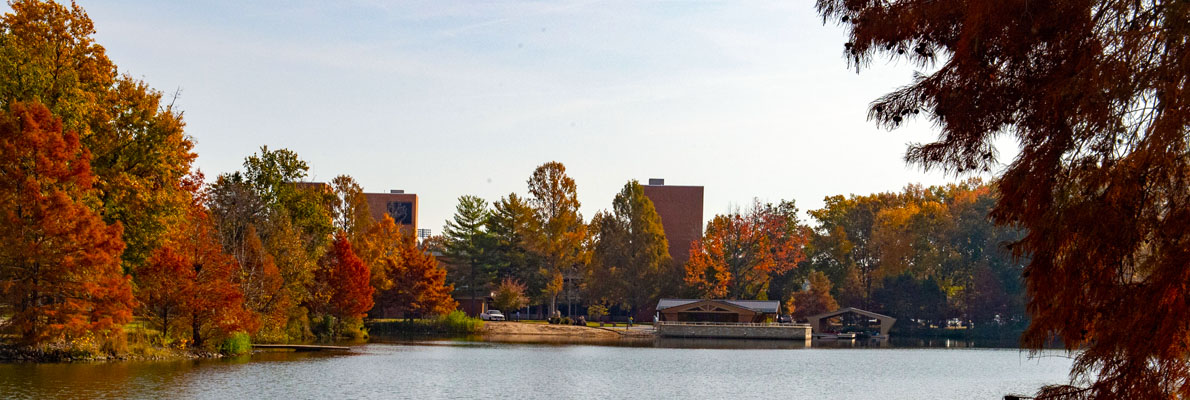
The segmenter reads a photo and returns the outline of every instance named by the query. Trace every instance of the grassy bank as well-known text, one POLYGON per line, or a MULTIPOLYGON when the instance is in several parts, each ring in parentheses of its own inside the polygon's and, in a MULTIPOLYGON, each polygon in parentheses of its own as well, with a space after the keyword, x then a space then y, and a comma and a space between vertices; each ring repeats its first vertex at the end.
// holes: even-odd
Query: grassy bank
POLYGON ((378 319, 365 322, 365 326, 370 334, 377 335, 403 336, 408 335, 427 335, 460 336, 478 333, 485 323, 480 319, 468 317, 462 311, 454 311, 449 314, 432 318, 406 320, 402 319, 378 319))
POLYGON ((137 360, 178 360, 210 358, 244 354, 251 351, 251 341, 247 333, 237 332, 204 348, 193 348, 184 343, 173 342, 166 339, 157 331, 140 322, 133 322, 123 326, 122 334, 114 337, 90 335, 66 341, 49 343, 36 346, 20 345, 15 336, 0 337, 0 362, 71 362, 137 360))

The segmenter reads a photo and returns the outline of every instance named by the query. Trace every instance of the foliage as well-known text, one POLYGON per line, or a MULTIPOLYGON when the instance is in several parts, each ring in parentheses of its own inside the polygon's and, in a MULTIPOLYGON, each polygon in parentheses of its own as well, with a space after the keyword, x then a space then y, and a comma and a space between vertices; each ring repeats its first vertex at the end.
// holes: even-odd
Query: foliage
POLYGON ((539 262, 536 256, 528 250, 528 242, 533 236, 535 220, 533 209, 518 195, 512 193, 493 204, 493 210, 487 220, 486 230, 489 234, 492 241, 488 252, 490 261, 498 279, 511 278, 526 285, 526 293, 542 293, 545 281, 539 270, 539 262))
POLYGON ((388 270, 385 266, 385 260, 390 258, 399 265, 401 245, 406 235, 396 223, 391 216, 386 213, 381 220, 369 226, 367 231, 358 245, 357 254, 371 270, 371 284, 376 292, 390 289, 395 284, 388 274, 388 270))
POLYGON ((956 317, 980 323, 1009 323, 1024 320, 1023 289, 1020 278, 1021 265, 1003 248, 1003 244, 1021 238, 1020 231, 1007 227, 997 227, 986 216, 996 198, 990 187, 977 180, 970 180, 959 184, 925 187, 910 185, 901 192, 846 197, 838 196, 828 198, 826 208, 809 212, 821 222, 811 243, 810 265, 828 275, 836 285, 835 294, 843 305, 880 310, 902 319, 935 320, 956 317), (914 281, 931 281, 930 286, 913 285, 877 296, 883 285, 902 275, 907 275, 914 281), (918 307, 902 307, 891 303, 928 300, 938 304, 918 307), (925 290, 931 287, 941 291, 941 296, 911 290, 925 290), (917 313, 925 309, 932 310, 926 315, 917 313))
POLYGON ((203 203, 203 192, 198 189, 202 175, 192 176, 194 197, 188 217, 165 243, 153 253, 146 265, 136 271, 137 297, 140 301, 142 313, 167 339, 187 339, 195 348, 202 348, 209 339, 218 339, 238 330, 255 330, 256 320, 244 307, 244 297, 240 287, 233 282, 239 267, 231 256, 225 254, 216 239, 213 223, 203 203))
POLYGON ((502 310, 506 313, 526 307, 530 301, 525 295, 525 286, 511 278, 505 278, 497 288, 493 297, 494 304, 497 309, 502 310))
MULTIPOLYGON (((1190 119, 1190 102, 1186 102, 1190 76, 1190 5, 1183 1, 967 1, 944 3, 927 1, 873 2, 819 0, 817 6, 824 18, 852 20, 847 56, 858 68, 880 53, 923 65, 942 63, 935 71, 873 102, 869 116, 882 126, 894 127, 920 112, 941 129, 937 142, 911 146, 906 158, 925 167, 958 172, 990 168, 997 158, 992 142, 1002 135, 1013 136, 1022 149, 996 185, 1002 194, 991 214, 998 223, 1026 228, 1028 234, 1012 246, 1015 254, 1032 256, 1025 271, 1032 321, 1024 336, 1025 345, 1037 350, 1052 336, 1060 337, 1069 349, 1081 348, 1071 379, 1091 382, 1078 396, 1097 398, 1166 398, 1190 396, 1190 325, 1178 322, 1190 319, 1190 293, 1184 284, 1190 276, 1188 245, 1190 236, 1190 143, 1186 140, 1190 119), (1163 312, 1138 312, 1156 307, 1163 312)), ((1066 397, 1059 388, 1039 393, 1044 397, 1066 397)))
POLYGON ((610 314, 609 313, 607 307, 603 305, 599 304, 594 304, 588 307, 587 314, 593 321, 598 321, 610 314))
POLYGON ((123 240, 127 245, 122 257, 127 271, 142 265, 171 229, 185 217, 189 196, 181 185, 195 157, 192 140, 184 134, 182 116, 169 104, 162 104, 162 93, 128 76, 119 76, 116 67, 106 56, 103 47, 93 41, 94 26, 87 14, 75 3, 68 6, 49 1, 19 0, 9 3, 13 11, 0 19, 0 76, 6 77, 0 84, 0 105, 8 106, 21 101, 41 102, 62 120, 66 130, 76 132, 83 147, 89 150, 97 201, 88 204, 110 224, 118 222, 123 226, 123 240))
POLYGON ((793 271, 805 257, 803 250, 808 240, 808 231, 801 228, 796 218, 796 209, 791 202, 784 202, 776 206, 756 202, 748 214, 717 215, 708 223, 704 237, 691 245, 691 256, 685 267, 685 283, 689 291, 701 298, 768 299, 771 278, 793 271))
POLYGON ((252 311, 260 322, 259 330, 253 333, 262 341, 283 341, 287 339, 285 331, 288 320, 288 309, 295 304, 284 289, 284 282, 272 256, 266 252, 254 226, 249 226, 246 235, 242 258, 238 263, 239 269, 236 278, 245 299, 245 306, 252 311))
POLYGON ((824 273, 817 271, 813 271, 808 276, 809 287, 791 294, 785 304, 786 312, 790 313, 795 320, 804 320, 810 316, 837 310, 839 305, 831 295, 831 283, 824 273))
POLYGON ((238 355, 245 354, 251 351, 251 342, 250 335, 245 332, 234 332, 221 343, 218 349, 221 354, 228 355, 238 355))
MULTIPOLYGON (((369 268, 353 251, 346 232, 341 231, 336 234, 332 247, 323 257, 316 282, 323 289, 317 292, 315 298, 325 298, 325 309, 323 313, 331 315, 339 322, 359 322, 374 305, 373 295, 375 291, 370 282, 371 273, 369 268)), ((330 332, 337 332, 341 329, 337 327, 330 332)))
POLYGON ((614 198, 612 213, 598 213, 592 220, 591 229, 594 239, 591 265, 588 270, 588 291, 591 299, 601 299, 638 311, 653 304, 662 294, 675 292, 677 288, 672 285, 682 275, 673 266, 661 220, 649 198, 645 196, 643 188, 636 180, 627 183, 614 198))
POLYGON ((104 337, 121 336, 121 324, 130 321, 135 303, 128 278, 119 267, 119 256, 124 247, 120 223, 106 224, 87 204, 95 200, 89 154, 73 132, 63 132, 61 121, 51 115, 47 108, 39 104, 11 103, 8 112, 0 113, 0 187, 0 261, 0 315, 6 315, 5 328, 19 336, 25 343, 35 345, 76 339, 91 335, 104 337))
POLYGON ((394 283, 393 287, 376 293, 376 305, 387 313, 393 312, 403 314, 407 319, 427 315, 444 315, 455 309, 458 304, 450 295, 454 287, 445 283, 446 272, 438 263, 434 256, 418 248, 415 237, 407 233, 400 242, 399 258, 389 257, 383 259, 387 274, 394 283))
POLYGON ((446 222, 443 229, 444 247, 444 258, 452 268, 448 268, 448 280, 473 298, 479 298, 481 291, 486 291, 493 278, 491 264, 489 260, 488 250, 493 247, 492 238, 485 230, 490 213, 486 200, 475 196, 465 195, 460 197, 454 216, 446 222))
POLYGON ((463 311, 455 310, 447 314, 427 319, 389 320, 374 320, 366 323, 370 333, 384 335, 467 335, 477 333, 482 329, 484 322, 480 319, 467 316, 463 311))
POLYGON ((948 314, 946 294, 934 278, 918 279, 907 273, 892 277, 884 278, 883 284, 873 293, 874 302, 879 305, 877 311, 893 316, 904 319, 906 324, 912 323, 911 319, 927 326, 931 324, 943 325, 948 314))
POLYGON ((348 238, 351 243, 359 243, 363 241, 363 237, 375 223, 372 218, 367 199, 358 183, 349 175, 338 175, 331 182, 333 196, 330 197, 331 202, 328 208, 332 217, 334 229, 338 231, 346 232, 348 238))
MULTIPOLYGON (((256 312, 269 314, 267 318, 262 318, 262 327, 273 340, 304 340, 310 337, 307 309, 321 307, 328 299, 315 298, 317 262, 324 254, 329 244, 333 227, 330 209, 339 198, 330 185, 299 183, 305 178, 308 165, 293 152, 286 149, 271 150, 263 145, 260 152, 245 158, 244 170, 221 175, 213 186, 209 203, 223 246, 241 265, 272 266, 240 275, 249 306, 256 312), (280 293, 273 293, 273 275, 263 275, 258 272, 275 270, 280 280, 280 293), (261 249, 249 252, 248 245, 253 239, 261 243, 261 249), (260 254, 267 255, 270 261, 266 264, 260 254), (251 282, 268 277, 269 282, 251 282)), ((345 177, 337 182, 342 186, 351 186, 345 177)))
POLYGON ((570 288, 570 278, 577 277, 579 266, 585 264, 587 256, 584 245, 587 236, 584 222, 579 210, 580 204, 577 198, 575 181, 566 174, 565 166, 558 162, 548 162, 537 167, 528 181, 530 197, 528 203, 534 211, 535 221, 527 247, 541 260, 543 267, 539 273, 549 282, 543 287, 543 294, 549 301, 549 311, 552 315, 557 309, 557 296, 570 288))

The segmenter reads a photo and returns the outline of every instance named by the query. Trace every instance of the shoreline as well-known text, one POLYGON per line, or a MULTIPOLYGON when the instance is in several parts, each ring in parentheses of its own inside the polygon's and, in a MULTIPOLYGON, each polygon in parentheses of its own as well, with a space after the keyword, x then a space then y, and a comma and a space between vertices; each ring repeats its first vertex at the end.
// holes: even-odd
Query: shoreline
POLYGON ((63 349, 40 349, 7 345, 0 345, 0 363, 76 363, 99 362, 148 361, 175 361, 225 358, 225 355, 217 352, 195 351, 186 349, 154 348, 147 354, 139 354, 128 352, 121 354, 89 354, 63 349))

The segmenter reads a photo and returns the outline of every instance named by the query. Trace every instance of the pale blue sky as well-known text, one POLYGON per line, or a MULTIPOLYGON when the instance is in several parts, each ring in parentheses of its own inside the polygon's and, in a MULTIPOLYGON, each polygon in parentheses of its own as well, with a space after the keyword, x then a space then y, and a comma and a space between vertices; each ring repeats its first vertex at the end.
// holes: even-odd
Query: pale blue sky
POLYGON ((911 79, 912 65, 882 61, 857 76, 842 57, 845 32, 834 24, 823 25, 809 1, 584 1, 388 2, 376 0, 338 1, 192 1, 78 0, 96 23, 97 38, 120 69, 168 93, 181 88, 180 106, 197 145, 199 167, 210 177, 240 168, 243 159, 262 145, 290 148, 310 163, 312 180, 328 180, 339 174, 353 175, 369 193, 400 189, 420 195, 420 225, 439 233, 460 195, 475 194, 493 201, 510 192, 524 193, 533 167, 553 159, 564 163, 577 183, 585 219, 608 207, 614 195, 628 179, 665 178, 668 184, 705 186, 705 218, 760 200, 795 199, 802 210, 821 207, 825 195, 897 190, 910 182, 934 184, 955 181, 938 173, 923 173, 902 161, 906 143, 932 139, 930 123, 921 120, 895 132, 880 131, 865 118, 868 102, 911 79))

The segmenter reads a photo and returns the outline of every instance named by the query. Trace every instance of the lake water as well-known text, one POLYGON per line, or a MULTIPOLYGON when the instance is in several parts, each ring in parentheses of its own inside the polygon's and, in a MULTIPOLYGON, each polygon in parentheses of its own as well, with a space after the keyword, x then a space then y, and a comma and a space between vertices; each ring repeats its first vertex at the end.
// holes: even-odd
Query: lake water
MULTIPOLYGON (((358 398, 457 399, 484 398, 540 399, 573 398, 716 399, 749 398, 816 399, 998 399, 1009 393, 1032 394, 1040 385, 1064 382, 1072 361, 1062 352, 1047 352, 1035 359, 1020 350, 991 348, 901 347, 896 343, 870 347, 821 343, 810 346, 764 342, 680 340, 630 343, 617 346, 582 344, 526 344, 465 341, 434 341, 373 343, 354 346, 351 353, 261 353, 233 360, 59 364, 0 364, 0 398, 32 399, 53 398, 337 399, 358 398)), ((911 344, 937 346, 967 344, 939 342, 911 344)))

